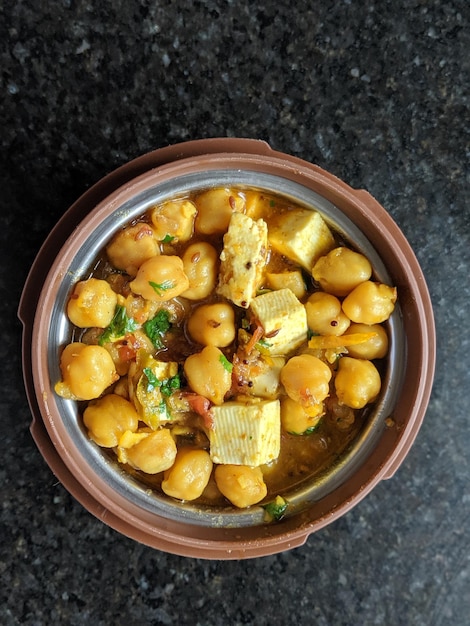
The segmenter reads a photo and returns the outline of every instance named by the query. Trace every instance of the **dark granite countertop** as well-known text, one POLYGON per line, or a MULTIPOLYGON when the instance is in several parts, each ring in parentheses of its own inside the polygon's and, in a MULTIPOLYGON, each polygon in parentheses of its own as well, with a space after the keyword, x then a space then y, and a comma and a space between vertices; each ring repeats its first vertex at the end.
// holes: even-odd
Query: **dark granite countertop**
POLYGON ((1 272, 1 465, 0 623, 6 626, 185 624, 216 625, 268 624, 464 626, 470 622, 470 426, 466 393, 470 386, 468 313, 470 255, 469 162, 470 6, 467 0, 339 0, 335 2, 235 2, 231 0, 94 2, 62 0, 53 3, 9 1, 0 4, 1 272), (69 205, 103 175, 133 158, 158 147, 192 138, 239 135, 267 140, 273 147, 318 164, 355 187, 367 189, 386 207, 410 241, 424 270, 435 309, 439 354, 434 388, 424 424, 407 458, 393 478, 382 483, 348 514, 309 538, 304 546, 281 554, 253 560, 221 562, 185 558, 156 551, 118 534, 86 511, 60 485, 38 451, 28 430, 31 418, 24 391, 21 368, 21 326, 15 314, 24 281, 42 242, 69 205))

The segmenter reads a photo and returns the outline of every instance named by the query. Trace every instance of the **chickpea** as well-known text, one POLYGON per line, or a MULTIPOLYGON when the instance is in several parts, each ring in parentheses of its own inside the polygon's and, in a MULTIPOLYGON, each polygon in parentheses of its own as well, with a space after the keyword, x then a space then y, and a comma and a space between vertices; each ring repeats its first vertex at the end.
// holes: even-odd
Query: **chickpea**
POLYGON ((333 295, 320 291, 312 294, 308 299, 305 305, 307 316, 307 323, 310 330, 317 334, 324 335, 333 335, 337 336, 341 335, 346 331, 350 324, 350 320, 344 313, 341 307, 341 303, 338 298, 333 295))
POLYGON ((381 381, 379 373, 374 365, 371 361, 349 357, 343 357, 339 360, 338 369, 334 382, 337 396, 340 403, 355 409, 363 408, 367 404, 375 400, 380 391, 381 385, 381 381))
POLYGON ((348 347, 348 355, 352 357, 370 360, 379 359, 385 357, 388 351, 388 336, 386 330, 382 325, 378 324, 369 325, 353 323, 349 327, 345 333, 345 335, 353 333, 365 333, 374 332, 377 334, 370 339, 360 344, 353 345, 348 347))
POLYGON ((208 345, 199 353, 191 355, 186 359, 184 366, 184 372, 189 385, 194 392, 208 399, 214 404, 219 405, 223 403, 225 395, 230 389, 232 384, 231 368, 227 366, 227 359, 217 347, 208 345))
POLYGON ((164 492, 168 495, 181 500, 191 501, 201 496, 209 481, 211 475, 213 464, 207 451, 203 449, 196 449, 187 447, 180 449, 177 453, 175 461, 172 467, 165 471, 164 478, 161 485, 164 492))
POLYGON ((120 438, 123 433, 127 431, 133 432, 137 430, 139 419, 137 412, 133 404, 121 396, 113 394, 109 394, 104 396, 86 408, 83 415, 84 424, 87 427, 90 438, 98 445, 103 447, 110 448, 117 446, 120 438))
POLYGON ((282 368, 280 378, 287 394, 291 399, 308 408, 320 403, 329 395, 329 382, 332 376, 330 368, 322 361, 318 358, 309 354, 302 354, 291 358, 287 361, 286 365, 282 368))
POLYGON ((268 287, 274 290, 279 290, 285 288, 289 288, 300 301, 305 296, 306 292, 306 286, 301 272, 296 270, 294 271, 289 271, 278 273, 268 273, 266 275, 268 287))
POLYGON ((72 324, 81 328, 95 327, 102 328, 106 328, 110 323, 114 315, 117 302, 117 295, 112 289, 108 282, 104 280, 93 278, 89 278, 76 284, 67 305, 67 314, 72 324))
POLYGON ((239 508, 246 508, 261 501, 267 495, 267 488, 260 468, 241 465, 227 465, 217 465, 214 473, 217 486, 221 493, 235 506, 239 508))
POLYGON ((226 347, 234 341, 236 333, 235 324, 235 317, 233 309, 228 303, 219 302, 213 304, 201 305, 194 311, 188 321, 187 328, 189 333, 193 340, 203 345, 210 345, 220 347, 226 347))
POLYGON ((189 281, 189 288, 181 294, 182 296, 191 300, 197 300, 205 298, 212 292, 216 285, 218 268, 218 256, 217 252, 213 246, 206 242, 198 242, 188 246, 182 257, 184 271, 189 281))
POLYGON ((206 502, 213 503, 219 502, 222 496, 222 495, 215 482, 214 473, 212 473, 207 485, 203 492, 202 496, 206 502))
POLYGON ((182 200, 169 201, 153 208, 150 214, 151 220, 154 227, 157 239, 162 241, 169 236, 172 240, 179 241, 186 241, 190 239, 193 233, 194 221, 197 211, 196 207, 192 201, 182 200))
POLYGON ((155 316, 156 313, 162 308, 164 303, 158 303, 147 300, 138 295, 134 295, 131 291, 122 302, 125 307, 128 317, 133 318, 137 323, 141 324, 155 316))
POLYGON ((130 284, 132 291, 146 299, 157 302, 162 302, 170 300, 176 297, 185 291, 189 285, 189 281, 183 269, 183 262, 180 257, 168 255, 158 255, 144 262, 140 267, 136 277, 130 284))
POLYGON ((63 380, 56 384, 55 391, 62 397, 79 400, 89 400, 97 398, 118 378, 113 360, 109 352, 103 347, 96 345, 89 345, 79 342, 73 342, 65 347, 61 355, 60 364, 63 380))
POLYGON ((322 402, 306 408, 288 396, 282 399, 281 404, 281 423, 284 430, 289 433, 298 435, 310 432, 312 429, 316 428, 324 412, 324 406, 322 402))
POLYGON ((360 283, 370 279, 372 272, 372 267, 368 259, 363 255, 345 247, 338 247, 318 259, 312 270, 313 277, 320 285, 323 290, 337 296, 345 296, 360 283))
POLYGON ((122 461, 127 463, 135 469, 140 470, 148 474, 156 474, 164 471, 170 468, 175 461, 177 450, 176 444, 169 430, 165 428, 151 432, 131 447, 120 451, 120 457, 122 461))
POLYGON ((236 211, 243 212, 245 207, 245 200, 239 193, 227 188, 219 188, 206 191, 202 193, 197 197, 196 202, 198 213, 195 222, 195 228, 197 232, 204 234, 221 234, 227 231, 232 213, 236 211))
POLYGON ((127 227, 116 234, 106 248, 107 255, 111 263, 117 268, 124 271, 128 274, 133 277, 137 274, 138 269, 143 262, 160 253, 158 242, 155 235, 154 229, 147 223, 140 222, 127 227))
POLYGON ((395 287, 370 281, 366 281, 357 286, 344 300, 342 304, 343 311, 353 322, 371 325, 386 321, 390 316, 394 309, 394 305, 397 298, 397 291, 395 287))

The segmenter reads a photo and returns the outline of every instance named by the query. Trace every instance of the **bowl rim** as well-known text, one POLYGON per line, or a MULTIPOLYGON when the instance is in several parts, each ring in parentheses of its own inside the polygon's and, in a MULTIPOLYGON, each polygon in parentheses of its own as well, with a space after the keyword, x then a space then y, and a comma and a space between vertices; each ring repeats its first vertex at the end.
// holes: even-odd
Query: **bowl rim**
MULTIPOLYGON (((365 191, 357 191, 319 167, 291 156, 271 150, 267 144, 256 141, 256 146, 248 140, 223 143, 225 150, 219 153, 221 142, 212 143, 213 153, 204 148, 204 139, 191 146, 178 144, 166 152, 179 155, 165 164, 166 157, 157 151, 144 156, 145 170, 108 193, 79 219, 71 234, 63 242, 63 235, 59 236, 65 256, 58 255, 52 263, 38 297, 38 313, 33 316, 33 327, 29 343, 26 337, 23 347, 26 369, 33 367, 41 355, 37 352, 44 323, 42 312, 45 299, 51 285, 66 268, 69 257, 71 240, 79 241, 84 232, 83 223, 89 228, 100 222, 103 213, 148 185, 149 181, 167 179, 184 171, 210 167, 219 168, 222 162, 232 167, 243 162, 263 171, 268 167, 304 184, 306 180, 343 211, 354 212, 354 222, 380 233, 385 229, 391 233, 396 250, 387 249, 386 258, 393 258, 403 268, 408 281, 416 335, 419 339, 420 359, 414 361, 415 377, 409 402, 410 411, 413 416, 400 431, 395 433, 391 444, 392 451, 385 459, 377 457, 377 449, 372 453, 367 463, 375 468, 369 479, 353 485, 352 494, 343 484, 334 493, 342 498, 341 505, 331 502, 330 494, 323 502, 325 511, 314 520, 306 518, 293 524, 288 520, 266 528, 260 537, 252 538, 239 528, 235 534, 228 529, 217 529, 223 532, 188 532, 188 524, 176 524, 176 531, 169 528, 168 520, 159 519, 157 528, 155 516, 140 516, 129 510, 126 502, 109 498, 81 470, 62 437, 51 417, 54 411, 45 392, 45 382, 34 373, 27 381, 28 396, 34 417, 32 428, 39 447, 59 477, 87 509, 101 517, 106 516, 105 521, 124 534, 163 550, 183 555, 216 558, 242 558, 270 554, 304 543, 308 535, 336 519, 356 505, 381 479, 391 477, 404 459, 416 437, 422 422, 431 391, 435 360, 435 334, 432 307, 423 274, 415 256, 402 232, 382 206, 365 191), (235 152, 241 144, 244 152, 235 152)), ((25 305, 28 299, 25 294, 20 305, 20 316, 26 325, 25 305)), ((393 429, 388 429, 383 439, 389 439, 393 429)), ((82 205, 91 208, 87 199, 81 199, 82 205)), ((33 281, 34 265, 30 276, 33 281)), ((141 164, 133 163, 134 169, 141 164)))

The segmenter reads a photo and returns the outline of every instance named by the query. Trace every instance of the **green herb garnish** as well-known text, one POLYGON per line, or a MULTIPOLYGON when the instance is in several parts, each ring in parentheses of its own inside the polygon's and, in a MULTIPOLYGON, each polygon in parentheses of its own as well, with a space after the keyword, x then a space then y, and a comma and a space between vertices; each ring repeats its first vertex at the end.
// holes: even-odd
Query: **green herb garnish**
POLYGON ((180 388, 181 384, 180 378, 178 374, 163 381, 160 388, 163 395, 168 397, 176 390, 180 388))
POLYGON ((263 506, 266 512, 268 520, 266 521, 278 521, 284 516, 286 511, 288 507, 288 504, 284 498, 278 495, 274 501, 270 502, 263 506))
POLYGON ((115 341, 124 337, 128 333, 130 333, 136 330, 138 326, 134 319, 128 316, 125 307, 121 305, 117 305, 115 311, 112 321, 107 328, 105 328, 99 340, 99 345, 103 346, 104 344, 115 341))
POLYGON ((169 320, 169 314, 167 310, 161 309, 154 317, 143 324, 144 331, 151 341, 156 349, 160 349, 164 347, 162 339, 163 335, 171 328, 171 324, 169 320))
POLYGON ((317 420, 315 423, 310 426, 308 426, 303 432, 288 431, 290 435, 296 436, 299 437, 312 435, 313 433, 317 432, 322 422, 322 418, 321 416, 316 418, 317 420))
POLYGON ((165 244, 171 243, 174 239, 175 241, 175 236, 172 236, 168 234, 166 234, 164 238, 160 241, 165 244))
POLYGON ((164 292, 170 289, 174 288, 175 285, 173 281, 169 280, 166 280, 161 283, 156 283, 153 281, 149 281, 150 286, 154 289, 158 296, 163 296, 164 292))
POLYGON ((312 434, 318 430, 320 425, 320 421, 315 425, 311 426, 306 429, 302 434, 307 436, 312 434))
POLYGON ((226 358, 224 354, 222 354, 219 356, 219 360, 223 366, 225 370, 229 373, 231 373, 233 369, 233 364, 226 358))
POLYGON ((148 380, 146 392, 150 392, 158 388, 159 388, 162 394, 167 397, 171 395, 173 391, 180 388, 181 384, 180 378, 178 374, 172 377, 162 380, 158 379, 154 372, 150 367, 147 367, 142 370, 148 380))
POLYGON ((155 408, 158 413, 161 413, 164 417, 164 419, 171 419, 172 417, 167 405, 165 401, 163 399, 162 402, 156 407, 155 408))
POLYGON ((305 431, 299 432, 289 431, 289 434, 295 436, 307 436, 311 435, 316 432, 319 428, 320 424, 320 420, 317 424, 307 427, 305 431))
POLYGON ((150 392, 154 390, 161 385, 161 381, 158 379, 153 371, 150 367, 145 367, 147 368, 143 368, 143 372, 145 375, 147 379, 147 387, 145 391, 150 392))

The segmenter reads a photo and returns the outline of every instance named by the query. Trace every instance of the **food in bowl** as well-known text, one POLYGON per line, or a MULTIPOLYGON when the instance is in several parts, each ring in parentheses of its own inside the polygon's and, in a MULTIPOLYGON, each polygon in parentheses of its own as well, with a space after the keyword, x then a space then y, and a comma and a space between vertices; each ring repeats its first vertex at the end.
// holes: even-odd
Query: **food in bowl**
POLYGON ((60 357, 61 380, 54 386, 58 395, 79 403, 85 429, 94 443, 110 452, 127 471, 148 486, 172 498, 218 507, 230 504, 240 509, 264 502, 269 516, 279 518, 288 506, 284 496, 296 486, 328 469, 358 434, 380 392, 389 339, 385 323, 393 311, 397 296, 395 287, 375 281, 371 263, 325 221, 321 214, 276 194, 240 187, 223 187, 192 192, 155 205, 112 235, 86 276, 76 282, 67 304, 67 315, 74 330, 60 357))

